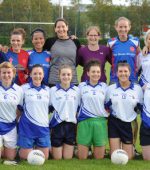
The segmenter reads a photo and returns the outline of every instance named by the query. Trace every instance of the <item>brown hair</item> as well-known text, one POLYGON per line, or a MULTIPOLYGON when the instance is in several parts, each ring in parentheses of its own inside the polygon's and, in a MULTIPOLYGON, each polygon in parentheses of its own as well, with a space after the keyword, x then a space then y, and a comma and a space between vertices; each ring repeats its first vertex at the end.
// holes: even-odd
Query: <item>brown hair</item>
POLYGON ((37 28, 35 29, 31 32, 31 36, 32 40, 35 33, 39 33, 39 32, 43 34, 44 40, 46 38, 46 34, 44 30, 41 28, 37 28))
POLYGON ((25 30, 22 28, 16 28, 11 32, 11 36, 14 35, 21 35, 23 40, 25 40, 26 34, 25 30))
POLYGON ((101 68, 101 64, 99 60, 95 59, 90 59, 92 60, 89 60, 85 66, 86 71, 89 71, 92 66, 97 66, 101 68))
POLYGON ((56 28, 58 22, 61 21, 65 23, 67 27, 68 25, 67 21, 63 18, 58 18, 55 22, 54 27, 56 28))
POLYGON ((119 62, 117 65, 116 71, 117 70, 118 72, 118 68, 121 67, 127 67, 131 73, 131 70, 130 65, 126 62, 119 62))

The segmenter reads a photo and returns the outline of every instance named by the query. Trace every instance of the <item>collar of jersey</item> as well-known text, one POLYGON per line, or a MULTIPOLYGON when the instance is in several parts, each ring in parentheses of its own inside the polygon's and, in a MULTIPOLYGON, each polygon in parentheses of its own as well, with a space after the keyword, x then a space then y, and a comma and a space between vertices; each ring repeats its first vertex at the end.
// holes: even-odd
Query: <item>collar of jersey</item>
POLYGON ((12 46, 9 50, 15 54, 18 54, 22 52, 22 49, 20 49, 20 51, 21 52, 17 53, 14 52, 12 46))
POLYGON ((86 84, 94 88, 99 85, 100 86, 102 86, 99 80, 98 83, 95 85, 91 85, 89 79, 88 81, 87 79, 86 84))
POLYGON ((57 36, 56 37, 57 40, 65 41, 70 39, 70 38, 69 35, 67 39, 62 39, 57 36))
POLYGON ((37 52, 36 49, 33 48, 33 51, 40 54, 41 53, 45 50, 40 51, 42 52, 37 52))
POLYGON ((40 84, 42 85, 38 87, 33 84, 33 82, 30 82, 29 84, 31 89, 32 88, 33 88, 37 90, 38 91, 42 90, 40 89, 45 89, 45 85, 44 84, 40 84))
POLYGON ((122 87, 119 82, 119 80, 116 84, 117 87, 115 88, 120 88, 124 91, 125 91, 129 89, 133 89, 134 88, 134 84, 135 83, 131 82, 129 87, 125 89, 123 88, 122 87))
POLYGON ((67 89, 62 88, 60 84, 56 84, 57 90, 63 89, 61 90, 68 91, 69 89, 73 89, 74 85, 72 84, 69 85, 71 86, 67 89))
POLYGON ((120 42, 124 43, 128 41, 130 37, 129 34, 126 41, 121 41, 119 37, 118 35, 117 38, 120 42))
POLYGON ((13 83, 7 88, 2 85, 2 82, 0 82, 0 86, 6 91, 10 89, 11 88, 16 91, 17 90, 13 87, 14 85, 14 83, 13 83))

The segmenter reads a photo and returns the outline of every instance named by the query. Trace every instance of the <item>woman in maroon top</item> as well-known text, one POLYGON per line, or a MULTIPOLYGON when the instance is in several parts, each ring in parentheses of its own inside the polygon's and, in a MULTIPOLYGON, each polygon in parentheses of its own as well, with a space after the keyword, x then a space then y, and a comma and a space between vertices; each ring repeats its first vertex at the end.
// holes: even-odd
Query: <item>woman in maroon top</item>
POLYGON ((86 34, 88 42, 88 45, 86 46, 81 47, 79 50, 77 60, 77 64, 83 66, 83 73, 81 79, 81 81, 85 81, 89 79, 86 73, 85 66, 88 61, 92 59, 96 59, 100 61, 101 65, 101 76, 100 81, 105 82, 106 82, 105 67, 105 63, 108 61, 111 65, 111 52, 110 48, 103 45, 99 45, 100 35, 100 31, 98 27, 96 26, 92 26, 88 28, 86 34))

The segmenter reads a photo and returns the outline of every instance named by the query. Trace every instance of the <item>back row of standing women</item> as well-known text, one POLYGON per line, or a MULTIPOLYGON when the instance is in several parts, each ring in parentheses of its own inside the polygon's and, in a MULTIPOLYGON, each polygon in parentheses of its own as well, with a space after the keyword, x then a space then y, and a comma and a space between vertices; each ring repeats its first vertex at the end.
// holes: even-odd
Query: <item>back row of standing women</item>
MULTIPOLYGON (((45 69, 45 77, 49 75, 49 85, 53 86, 60 82, 59 75, 59 69, 61 65, 68 64, 72 67, 73 73, 72 83, 77 85, 76 64, 79 64, 84 67, 90 59, 96 59, 100 61, 101 65, 101 76, 99 76, 100 81, 106 82, 105 70, 104 67, 107 60, 112 64, 111 76, 110 79, 111 83, 117 82, 115 85, 110 86, 110 97, 108 97, 108 101, 106 107, 111 108, 109 124, 112 128, 109 132, 111 152, 120 147, 120 140, 121 138, 122 147, 127 151, 129 158, 133 158, 133 137, 131 125, 130 123, 136 118, 135 113, 133 109, 137 104, 142 103, 141 100, 142 94, 139 86, 133 84, 133 82, 137 81, 138 63, 141 65, 143 70, 141 78, 142 85, 148 92, 148 67, 145 66, 148 64, 148 56, 144 57, 140 54, 139 60, 137 57, 137 53, 139 53, 139 41, 138 39, 128 35, 131 25, 130 21, 126 18, 122 17, 115 22, 115 28, 118 33, 118 37, 108 40, 108 47, 102 46, 98 44, 100 33, 97 27, 91 27, 87 32, 88 46, 80 47, 79 41, 75 39, 71 40, 67 34, 68 26, 64 19, 60 19, 56 21, 55 26, 56 38, 47 39, 44 46, 44 32, 39 29, 32 32, 32 41, 35 49, 29 52, 23 52, 27 55, 23 61, 19 55, 21 51, 13 51, 13 49, 21 48, 24 41, 22 34, 12 32, 11 41, 12 48, 9 50, 12 54, 11 55, 5 54, 7 55, 1 54, 4 56, 4 60, 8 60, 16 66, 18 70, 18 80, 20 80, 18 84, 22 84, 22 80, 27 78, 27 64, 32 67, 35 64, 42 64, 44 67, 49 69, 45 63, 43 63, 42 59, 48 63, 51 59, 50 66, 50 74, 46 74, 45 69), (49 56, 38 58, 38 54, 46 52, 41 50, 44 49, 50 51, 49 56), (129 122, 129 132, 126 132, 126 129, 122 131, 118 130, 124 127, 124 122, 129 122), (129 119, 130 115, 125 110, 127 109, 123 106, 127 106, 131 104, 129 108, 133 114, 131 115, 132 119, 129 119), (130 67, 126 64, 119 67, 117 66, 119 62, 123 63, 124 62, 129 63, 130 67), (123 87, 118 81, 118 79, 126 82, 125 87, 123 87), (132 103, 125 99, 131 98, 133 100, 138 99, 132 103), (117 92, 113 93, 116 87, 120 89, 117 92), (137 95, 133 93, 137 91, 136 90, 132 89, 138 89, 137 95), (119 127, 115 127, 114 124, 119 124, 119 127), (77 52, 78 53, 77 62, 76 61, 77 52), (13 54, 18 56, 13 58, 13 54), (115 98, 114 96, 118 96, 120 98, 115 98), (30 54, 34 54, 35 53, 31 58, 30 54), (116 102, 120 100, 120 104, 116 102), (115 113, 119 110, 120 107, 119 113, 115 113), (121 123, 118 123, 121 119, 121 123), (126 134, 130 134, 127 137, 126 134), (128 78, 130 74, 130 78, 128 78)), ((52 142, 53 154, 54 158, 58 159, 62 157, 68 158, 68 151, 72 154, 73 147, 74 141, 69 141, 74 138, 67 130, 75 127, 66 126, 62 124, 58 129, 52 130, 52 134, 53 138, 52 142), (61 141, 57 136, 62 136, 65 131, 68 135, 67 139, 65 138, 61 141), (60 131, 60 127, 62 130, 62 134, 56 135, 60 131), (67 152, 65 152, 65 148, 67 148, 67 152)), ((90 135, 86 135, 85 126, 89 128, 89 123, 95 125, 94 121, 92 120, 81 128, 79 123, 79 133, 77 133, 77 138, 79 142, 79 158, 84 160, 87 156, 88 146, 92 144, 94 145, 94 154, 95 158, 103 158, 104 154, 104 143, 101 141, 102 139, 98 139, 98 145, 96 141, 93 144, 93 139, 97 140, 96 136, 101 137, 101 133, 98 135, 91 133, 90 135), (87 143, 83 142, 85 137, 87 143)), ((144 104, 143 115, 143 124, 141 134, 141 143, 143 150, 144 159, 149 159, 150 155, 146 153, 150 144, 149 142, 145 144, 145 139, 148 128, 148 117, 148 108, 145 102, 144 104)), ((93 85, 87 82, 83 86, 88 86, 93 96, 97 96, 96 87, 99 87, 99 83, 97 79, 97 83, 93 85)), ((89 117, 105 117, 95 113, 96 105, 93 112, 84 107, 80 107, 85 115, 91 114, 89 117)), ((88 80, 88 77, 92 76, 91 74, 96 74, 96 69, 90 74, 90 68, 88 70, 84 69, 82 80, 88 80), (88 71, 88 76, 86 75, 88 71)), ((58 111, 54 108, 54 113, 58 112, 55 116, 56 120, 52 119, 56 125, 62 122, 58 111)), ((149 39, 149 33, 146 34, 146 43, 149 39)), ((54 87, 58 89, 63 89, 62 85, 54 87)), ((62 97, 57 96, 56 99, 60 100, 62 97)), ((68 118, 62 121, 70 122, 68 118)), ((89 94, 86 90, 83 94, 89 94)), ((63 75, 67 75, 71 73, 65 73, 63 75)), ((65 88, 64 92, 69 92, 65 88)), ((67 100, 69 96, 65 94, 67 100)), ((144 102, 148 101, 144 97, 144 102)), ((105 119, 100 121, 106 122, 105 119)), ((83 101, 82 105, 86 105, 83 101)), ((59 111, 63 111, 62 107, 59 111)), ((104 134, 102 138, 106 138, 104 134)), ((70 86, 69 89, 74 88, 70 86)), ((27 157, 23 155, 22 158, 27 157)), ((57 103, 55 100, 54 105, 57 103)), ((63 103, 63 109, 65 106, 63 103)), ((68 111, 65 113, 69 114, 68 111)), ((145 91, 144 95, 146 95, 145 91)))

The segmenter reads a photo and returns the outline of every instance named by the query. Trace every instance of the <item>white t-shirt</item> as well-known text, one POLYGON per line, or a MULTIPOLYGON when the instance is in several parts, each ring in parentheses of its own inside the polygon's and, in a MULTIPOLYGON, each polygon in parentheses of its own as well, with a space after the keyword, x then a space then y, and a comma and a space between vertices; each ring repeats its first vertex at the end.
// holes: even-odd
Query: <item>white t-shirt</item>
POLYGON ((139 85, 131 83, 129 87, 127 89, 123 89, 120 85, 119 83, 115 83, 117 84, 110 85, 108 88, 106 96, 106 105, 109 106, 110 106, 110 114, 111 114, 115 117, 125 122, 130 122, 134 120, 136 118, 137 114, 134 110, 134 109, 137 105, 138 104, 142 104, 143 102, 143 93, 141 88, 139 85))
POLYGON ((97 85, 93 86, 87 81, 88 82, 84 82, 80 83, 79 88, 80 90, 81 104, 78 116, 78 121, 81 121, 88 118, 104 117, 108 117, 108 114, 105 109, 104 106, 105 99, 107 86, 106 83, 98 83, 97 85))
POLYGON ((53 127, 60 123, 64 121, 69 122, 76 123, 77 121, 76 117, 77 111, 79 104, 79 90, 77 86, 71 85, 67 90, 63 89, 59 84, 54 87, 51 88, 51 101, 53 108, 54 106, 54 111, 50 121, 50 127, 53 127))

